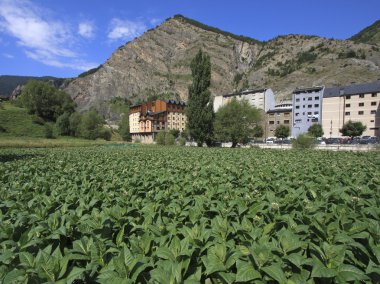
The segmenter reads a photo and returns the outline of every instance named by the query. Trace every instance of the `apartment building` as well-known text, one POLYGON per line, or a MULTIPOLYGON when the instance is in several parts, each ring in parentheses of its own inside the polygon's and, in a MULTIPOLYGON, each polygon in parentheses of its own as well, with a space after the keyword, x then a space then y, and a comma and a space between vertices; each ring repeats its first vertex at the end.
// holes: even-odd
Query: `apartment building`
POLYGON ((234 98, 241 100, 246 99, 251 105, 256 107, 256 108, 264 110, 266 112, 271 109, 275 106, 275 100, 273 91, 270 89, 264 88, 262 89, 250 89, 237 93, 227 94, 225 95, 215 96, 214 101, 214 111, 216 112, 221 107, 225 105, 229 102, 234 98))
POLYGON ((361 84, 352 84, 347 86, 328 88, 326 88, 323 95, 322 112, 322 125, 325 137, 338 137, 342 135, 339 131, 348 120, 362 122, 367 128, 363 135, 375 136, 380 137, 380 80, 369 83, 361 84))
POLYGON ((130 126, 130 131, 133 141, 139 140, 144 143, 153 143, 156 134, 162 130, 167 130, 176 129, 182 132, 185 130, 187 120, 185 112, 186 103, 181 101, 169 100, 158 100, 154 101, 148 102, 142 104, 131 106, 129 118, 130 126))
POLYGON ((322 117, 322 105, 323 93, 325 88, 326 87, 322 86, 307 88, 293 90, 292 101, 293 107, 292 126, 292 130, 291 132, 293 137, 296 137, 301 134, 307 133, 310 126, 314 124, 320 124, 322 117))
POLYGON ((289 127, 291 129, 292 123, 292 101, 284 101, 274 106, 276 107, 267 111, 265 123, 266 123, 265 128, 265 136, 266 138, 275 136, 275 132, 276 128, 280 125, 284 125, 289 127))

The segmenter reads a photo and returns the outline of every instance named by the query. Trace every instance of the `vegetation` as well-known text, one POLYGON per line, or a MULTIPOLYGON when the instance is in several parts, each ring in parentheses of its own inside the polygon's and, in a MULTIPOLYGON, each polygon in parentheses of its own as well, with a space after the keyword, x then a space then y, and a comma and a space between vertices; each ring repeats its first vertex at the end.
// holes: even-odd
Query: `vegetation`
POLYGON ((295 149, 310 149, 315 147, 315 138, 311 136, 304 134, 300 134, 292 143, 292 147, 295 149))
POLYGON ((91 111, 84 113, 81 117, 79 126, 80 136, 81 137, 87 139, 94 140, 98 138, 103 138, 104 130, 103 131, 104 120, 96 111, 92 110, 91 111))
POLYGON ((129 124, 129 116, 126 114, 124 114, 119 124, 119 133, 122 139, 122 140, 127 141, 131 141, 130 127, 129 124))
POLYGON ((226 36, 241 41, 246 42, 250 44, 261 44, 263 43, 257 40, 246 36, 233 34, 234 33, 227 32, 214 27, 209 26, 192 19, 183 16, 183 15, 178 14, 173 17, 173 18, 182 20, 194 26, 198 27, 202 29, 226 36))
POLYGON ((22 91, 20 98, 23 106, 27 109, 30 114, 35 114, 41 118, 49 120, 54 121, 61 115, 65 112, 74 112, 75 104, 69 95, 63 92, 58 90, 48 83, 40 81, 36 81, 32 80, 27 83, 22 91))
POLYGON ((367 127, 360 122, 354 122, 350 120, 344 124, 342 128, 342 129, 339 130, 342 135, 344 136, 348 136, 352 137, 361 136, 366 129, 367 127))
POLYGON ((232 142, 232 147, 236 147, 238 143, 244 144, 248 143, 251 138, 254 137, 255 131, 254 133, 255 128, 260 121, 261 117, 259 110, 249 104, 249 102, 245 100, 237 100, 235 97, 231 102, 219 108, 218 112, 216 113, 216 117, 214 127, 215 137, 218 141, 225 142, 232 142))
POLYGON ((314 62, 317 58, 317 54, 309 51, 305 51, 307 52, 302 52, 298 54, 296 59, 286 60, 283 64, 282 62, 278 64, 279 68, 277 69, 273 69, 269 68, 267 71, 267 74, 273 76, 277 76, 284 77, 289 74, 293 73, 295 71, 300 69, 302 65, 306 64, 310 64, 314 62))
POLYGON ((356 52, 353 50, 346 50, 348 51, 343 51, 338 54, 338 58, 341 59, 353 58, 364 59, 366 58, 365 52, 362 50, 358 50, 360 51, 356 52))
POLYGON ((84 149, 4 150, 0 153, 1 214, 0 219, 0 282, 5 283, 129 283, 353 283, 377 283, 380 277, 379 267, 379 205, 380 193, 378 189, 380 152, 362 153, 313 151, 306 154, 296 151, 278 151, 247 149, 204 149, 185 147, 169 148, 159 147, 107 148, 97 147, 84 149))
POLYGON ((262 126, 260 125, 256 125, 253 129, 253 134, 252 136, 256 138, 260 138, 264 136, 264 130, 262 126))
POLYGON ((95 73, 96 72, 102 67, 102 65, 101 63, 98 67, 94 68, 93 68, 78 75, 79 78, 82 78, 95 73))
POLYGON ((308 135, 316 138, 318 137, 322 137, 324 134, 323 129, 321 124, 313 124, 313 125, 309 127, 308 131, 308 135))
POLYGON ((275 130, 275 137, 278 138, 282 139, 286 138, 290 136, 290 128, 288 126, 284 125, 279 125, 275 130))
POLYGON ((213 109, 213 101, 209 90, 211 79, 211 68, 210 57, 200 49, 199 51, 191 63, 191 68, 193 81, 189 88, 188 104, 186 111, 188 121, 187 126, 191 137, 197 142, 198 146, 202 146, 205 141, 209 145, 212 143, 214 114, 213 109))
POLYGON ((373 24, 369 26, 352 37, 350 39, 357 43, 358 43, 379 44, 380 36, 379 37, 380 25, 380 19, 373 24))
POLYGON ((156 143, 159 145, 174 145, 175 143, 175 136, 171 133, 173 132, 159 131, 156 137, 156 143))

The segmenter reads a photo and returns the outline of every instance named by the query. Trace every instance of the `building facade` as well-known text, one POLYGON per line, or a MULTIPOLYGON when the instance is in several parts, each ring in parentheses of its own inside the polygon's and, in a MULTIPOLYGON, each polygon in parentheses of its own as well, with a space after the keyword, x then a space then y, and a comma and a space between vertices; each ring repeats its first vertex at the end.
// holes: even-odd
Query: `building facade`
POLYGON ((143 143, 153 143, 156 134, 160 131, 164 131, 174 129, 178 130, 181 132, 185 130, 187 120, 185 112, 186 103, 173 100, 157 100, 154 101, 132 106, 130 110, 129 120, 130 124, 130 132, 132 137, 132 141, 140 141, 143 143))
POLYGON ((338 137, 342 135, 339 131, 348 120, 362 122, 367 128, 363 134, 364 135, 380 137, 380 80, 364 84, 354 84, 342 87, 326 88, 323 96, 322 111, 322 125, 325 137, 338 137))
POLYGON ((266 112, 270 109, 274 108, 275 104, 274 92, 270 89, 263 88, 265 89, 250 89, 237 93, 227 94, 225 95, 215 96, 214 101, 214 111, 216 112, 221 107, 225 105, 229 102, 234 98, 238 100, 242 100, 244 99, 248 101, 250 105, 263 110, 266 112))
POLYGON ((301 134, 307 133, 310 126, 314 124, 321 124, 322 114, 322 102, 324 89, 324 86, 320 86, 318 87, 307 88, 301 89, 297 89, 293 91, 292 99, 293 109, 292 124, 292 128, 291 132, 293 137, 296 137, 301 134))
POLYGON ((265 136, 266 138, 271 137, 275 137, 275 132, 276 128, 280 125, 284 125, 289 127, 291 131, 292 121, 292 102, 290 101, 284 101, 274 106, 276 107, 272 109, 268 110, 266 114, 266 118, 265 123, 266 121, 265 130, 265 136))

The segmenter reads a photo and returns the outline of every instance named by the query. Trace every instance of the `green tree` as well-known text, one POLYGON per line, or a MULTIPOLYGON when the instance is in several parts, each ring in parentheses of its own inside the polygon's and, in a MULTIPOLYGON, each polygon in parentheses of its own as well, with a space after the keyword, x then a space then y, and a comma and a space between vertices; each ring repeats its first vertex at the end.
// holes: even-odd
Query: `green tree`
POLYGON ((70 96, 64 92, 58 90, 52 86, 48 83, 40 81, 32 80, 25 85, 20 98, 23 106, 27 108, 29 113, 37 115, 45 119, 52 120, 54 121, 61 115, 65 112, 69 112, 70 113, 74 111, 75 105, 70 96))
POLYGON ((156 137, 156 143, 159 145, 165 145, 165 138, 166 134, 165 131, 159 131, 156 137))
POLYGON ((169 133, 173 135, 175 137, 173 138, 178 138, 180 134, 180 130, 176 129, 173 129, 169 130, 169 133))
POLYGON ((315 138, 305 134, 300 134, 292 143, 292 148, 297 149, 309 149, 315 147, 315 138))
POLYGON ((46 123, 44 126, 44 130, 45 138, 51 139, 56 138, 54 134, 54 130, 53 126, 49 123, 46 123))
POLYGON ((360 122, 354 122, 350 120, 348 122, 344 124, 342 128, 339 130, 342 134, 344 136, 348 136, 352 137, 361 136, 366 129, 367 127, 360 122))
POLYGON ((174 145, 175 143, 175 137, 169 132, 170 133, 166 133, 165 136, 165 145, 174 145))
POLYGON ((122 118, 119 124, 119 133, 124 141, 131 141, 130 129, 129 122, 129 117, 128 113, 124 113, 122 116, 122 118))
POLYGON ((255 132, 255 128, 260 121, 261 117, 259 110, 249 104, 249 102, 245 100, 238 101, 235 97, 231 102, 221 107, 216 114, 215 122, 214 126, 215 136, 216 139, 223 142, 232 142, 232 147, 236 147, 237 143, 247 144, 251 136, 252 138, 255 132))
POLYGON ((86 139, 94 140, 102 136, 102 132, 104 121, 104 120, 94 109, 83 114, 80 123, 79 127, 80 131, 80 136, 86 139))
POLYGON ((69 132, 70 136, 79 137, 80 135, 80 127, 82 116, 80 113, 76 112, 75 112, 71 114, 69 118, 69 127, 70 131, 69 132))
POLYGON ((311 136, 316 137, 314 138, 321 137, 322 137, 324 133, 322 127, 322 125, 320 124, 314 124, 310 126, 308 130, 308 134, 311 136))
POLYGON ((275 130, 275 136, 276 138, 280 138, 282 139, 287 138, 290 134, 290 128, 288 126, 284 125, 279 125, 275 130))
POLYGON ((57 118, 56 123, 57 128, 59 135, 70 135, 70 114, 67 112, 65 112, 57 118))
POLYGON ((186 112, 188 120, 188 127, 190 136, 197 142, 198 146, 202 146, 205 141, 207 145, 211 145, 213 137, 213 122, 214 120, 213 103, 209 89, 211 78, 211 68, 210 57, 200 49, 199 51, 191 63, 191 69, 193 81, 192 82, 188 89, 189 93, 188 100, 188 105, 186 109, 186 112))
POLYGON ((263 137, 264 133, 264 130, 262 126, 260 125, 256 125, 253 129, 253 137, 258 138, 259 138, 263 137))

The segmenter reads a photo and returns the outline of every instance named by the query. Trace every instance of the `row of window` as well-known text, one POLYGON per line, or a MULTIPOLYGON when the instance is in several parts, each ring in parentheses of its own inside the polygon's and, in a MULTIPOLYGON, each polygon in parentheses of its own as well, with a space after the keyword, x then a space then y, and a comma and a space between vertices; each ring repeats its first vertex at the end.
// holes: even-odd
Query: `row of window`
MULTIPOLYGON (((364 115, 364 111, 358 111, 358 115, 364 115)), ((376 114, 376 110, 372 110, 371 109, 370 114, 376 114)), ((347 116, 350 116, 351 114, 351 112, 347 111, 349 112, 345 112, 346 117, 347 116)))
MULTIPOLYGON (((378 94, 377 93, 373 93, 372 92, 371 97, 377 97, 378 94)), ((365 98, 365 94, 361 94, 360 93, 359 98, 365 98)), ((350 94, 349 96, 346 96, 346 100, 352 99, 351 98, 350 94)))
MULTIPOLYGON (((374 100, 372 103, 371 101, 371 106, 376 106, 377 104, 376 100, 375 102, 374 100)), ((362 107, 366 104, 363 102, 359 103, 358 104, 359 107, 362 107)), ((350 105, 352 104, 349 103, 345 104, 346 109, 347 108, 352 106, 350 105)))
MULTIPOLYGON (((319 101, 320 100, 319 96, 315 96, 314 99, 314 100, 318 100, 319 101)), ((307 99, 308 101, 312 101, 313 99, 313 97, 308 97, 307 99)), ((296 98, 296 102, 300 102, 300 98, 296 98)), ((303 101, 306 101, 306 98, 303 98, 303 101)))
MULTIPOLYGON (((320 112, 316 111, 315 110, 314 115, 319 115, 319 113, 320 112)), ((307 111, 307 115, 311 115, 314 113, 310 112, 308 112, 307 111)), ((299 116, 301 114, 299 113, 295 113, 295 116, 299 116)), ((306 112, 303 112, 302 115, 305 115, 306 113, 306 112)))
MULTIPOLYGON (((315 104, 314 103, 314 108, 319 108, 319 104, 315 104)), ((312 108, 313 106, 313 105, 307 105, 307 108, 312 108)), ((299 106, 294 107, 297 109, 298 109, 301 107, 299 106)), ((306 105, 303 105, 303 108, 306 108, 306 105)))
MULTIPOLYGON (((284 120, 283 124, 289 124, 290 122, 290 120, 284 120)), ((269 121, 270 126, 271 125, 274 125, 275 123, 275 121, 269 121)), ((280 124, 280 121, 277 121, 277 124, 280 124)))

